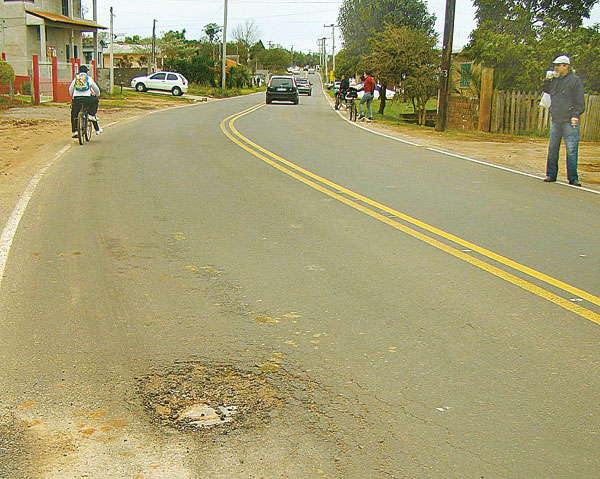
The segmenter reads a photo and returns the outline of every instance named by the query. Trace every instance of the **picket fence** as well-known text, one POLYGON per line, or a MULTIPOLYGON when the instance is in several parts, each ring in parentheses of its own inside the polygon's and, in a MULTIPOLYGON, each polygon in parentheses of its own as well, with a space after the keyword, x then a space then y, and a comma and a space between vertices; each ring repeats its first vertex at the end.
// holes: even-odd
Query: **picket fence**
MULTIPOLYGON (((549 128, 551 120, 548 109, 539 105, 542 91, 528 92, 495 90, 492 103, 491 132, 496 133, 516 134, 524 132, 543 132, 549 128)), ((586 112, 581 116, 580 133, 581 141, 600 141, 600 96, 585 94, 586 112)))

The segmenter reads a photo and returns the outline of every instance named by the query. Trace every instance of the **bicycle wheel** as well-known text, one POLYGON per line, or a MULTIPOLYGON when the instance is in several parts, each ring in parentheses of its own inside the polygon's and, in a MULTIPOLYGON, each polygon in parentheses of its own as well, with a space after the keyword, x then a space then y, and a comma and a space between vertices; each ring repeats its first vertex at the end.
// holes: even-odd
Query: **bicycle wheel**
POLYGON ((91 141, 92 137, 92 133, 93 123, 86 117, 85 121, 86 125, 86 130, 85 128, 86 133, 85 138, 87 142, 91 141))
POLYGON ((77 128, 78 140, 80 145, 84 145, 83 144, 85 140, 86 128, 85 122, 86 123, 84 115, 82 111, 81 110, 78 114, 77 121, 77 128))
POLYGON ((336 95, 335 98, 335 107, 334 105, 335 110, 339 110, 340 102, 340 100, 339 95, 336 95))
POLYGON ((357 108, 355 103, 354 100, 351 104, 350 113, 350 120, 352 121, 356 121, 357 119, 357 108))

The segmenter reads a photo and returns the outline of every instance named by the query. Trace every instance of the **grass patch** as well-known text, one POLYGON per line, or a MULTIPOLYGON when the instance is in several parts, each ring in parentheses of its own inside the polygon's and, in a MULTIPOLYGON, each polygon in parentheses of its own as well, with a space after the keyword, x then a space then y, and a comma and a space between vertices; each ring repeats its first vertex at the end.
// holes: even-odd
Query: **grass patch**
POLYGON ((206 96, 216 98, 227 98, 235 96, 246 95, 266 90, 266 87, 256 87, 237 89, 239 88, 229 89, 223 89, 219 87, 211 87, 194 84, 190 84, 187 94, 206 96))
POLYGON ((0 109, 7 109, 15 107, 30 106, 32 101, 30 96, 16 95, 12 101, 8 95, 6 96, 0 95, 0 109))

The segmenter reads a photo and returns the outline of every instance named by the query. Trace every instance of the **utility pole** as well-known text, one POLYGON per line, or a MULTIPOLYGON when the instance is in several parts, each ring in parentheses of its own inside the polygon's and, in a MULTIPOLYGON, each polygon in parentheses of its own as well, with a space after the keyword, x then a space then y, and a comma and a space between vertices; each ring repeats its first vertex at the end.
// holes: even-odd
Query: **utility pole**
POLYGON ((331 25, 324 25, 324 27, 328 28, 332 28, 332 46, 333 64, 333 71, 335 75, 335 28, 338 26, 334 24, 329 24, 331 25))
MULTIPOLYGON (((96 63, 99 67, 103 66, 100 61, 99 63, 98 54, 98 32, 97 28, 96 28, 93 33, 93 37, 94 47, 93 57, 96 63)), ((97 23, 97 0, 93 0, 93 20, 96 25, 97 23)))
POLYGON ((291 45, 291 55, 290 66, 293 67, 294 65, 294 59, 293 61, 294 54, 294 45, 291 45))
POLYGON ((6 33, 5 32, 7 28, 5 19, 1 19, 0 22, 0 32, 2 35, 2 43, 0 46, 0 55, 2 55, 2 59, 1 57, 0 60, 4 60, 5 52, 5 37, 6 33))
POLYGON ((227 0, 224 0, 224 17, 223 34, 222 39, 223 43, 222 52, 222 89, 225 89, 226 85, 226 46, 227 42, 226 38, 227 24, 227 0))
POLYGON ((446 121, 448 89, 450 77, 453 35, 455 12, 455 0, 446 0, 445 24, 444 29, 443 46, 442 50, 441 67, 439 82, 438 103, 438 110, 435 131, 445 131, 446 121))
POLYGON ((110 7, 110 48, 109 52, 110 74, 109 90, 110 94, 113 94, 114 88, 114 60, 113 55, 114 51, 113 46, 114 41, 113 26, 113 7, 110 7))
POLYGON ((152 73, 157 70, 156 69, 156 19, 154 19, 153 22, 152 44, 152 50, 151 69, 151 73, 152 73))
POLYGON ((326 42, 326 38, 324 37, 318 40, 321 42, 321 67, 323 72, 323 68, 324 66, 325 74, 325 81, 328 82, 327 67, 327 63, 326 42))

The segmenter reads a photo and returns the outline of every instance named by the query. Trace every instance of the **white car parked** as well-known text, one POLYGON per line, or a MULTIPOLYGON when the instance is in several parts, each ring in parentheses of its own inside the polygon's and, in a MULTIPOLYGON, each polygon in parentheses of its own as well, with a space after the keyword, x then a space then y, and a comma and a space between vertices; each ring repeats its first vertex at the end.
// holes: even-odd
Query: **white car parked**
POLYGON ((133 78, 131 81, 131 87, 135 88, 138 92, 143 92, 147 90, 158 90, 171 91, 174 96, 179 96, 188 91, 188 80, 182 75, 175 72, 157 72, 150 75, 133 78))

